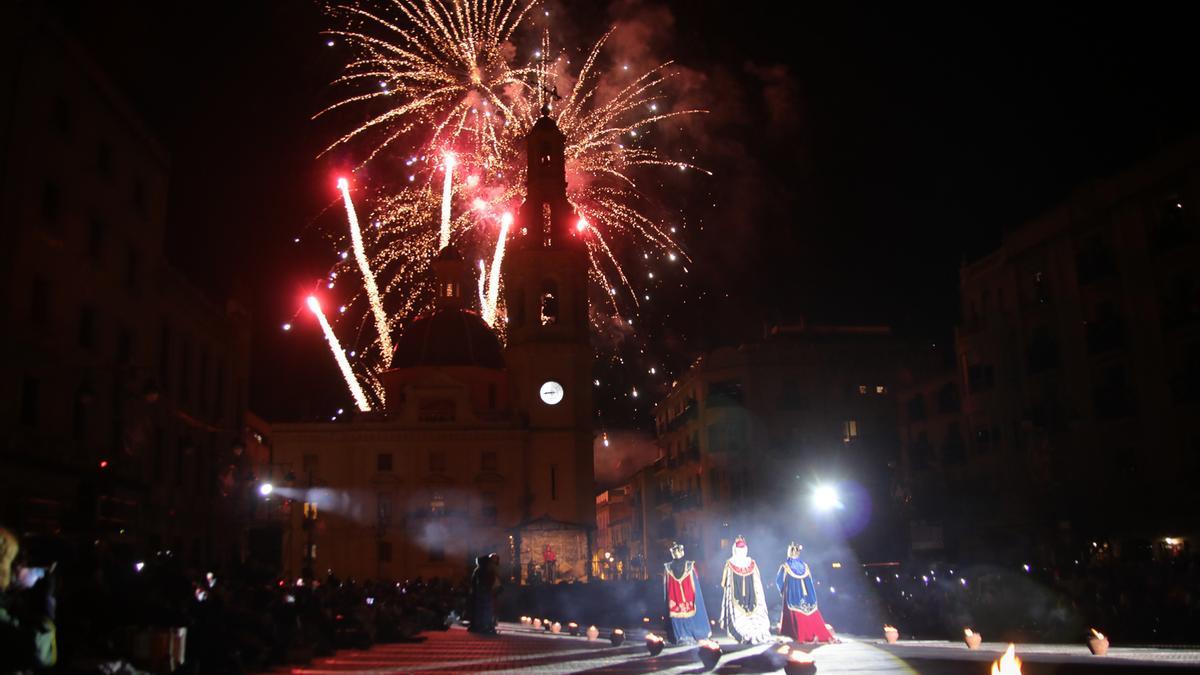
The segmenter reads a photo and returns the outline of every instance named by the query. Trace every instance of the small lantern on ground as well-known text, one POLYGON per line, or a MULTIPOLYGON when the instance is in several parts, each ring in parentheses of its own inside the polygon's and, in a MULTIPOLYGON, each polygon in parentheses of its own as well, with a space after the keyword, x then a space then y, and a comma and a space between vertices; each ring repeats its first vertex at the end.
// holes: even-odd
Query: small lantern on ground
POLYGON ((567 624, 568 632, 571 636, 578 636, 580 632, 579 625, 575 622, 570 622, 567 624))
POLYGON ((711 670, 715 668, 722 655, 722 651, 720 645, 715 641, 708 639, 702 639, 698 643, 697 655, 706 670, 711 670))
POLYGON ((817 672, 816 664, 810 655, 798 649, 792 649, 789 654, 787 662, 784 667, 784 672, 788 675, 810 675, 817 672))
POLYGON ((598 628, 594 625, 590 625, 586 631, 586 636, 589 641, 594 641, 598 639, 599 633, 598 628))
POLYGON ((534 629, 542 629, 542 622, 540 618, 533 618, 531 624, 534 629))
POLYGON ((1099 656, 1103 656, 1107 653, 1109 646, 1109 641, 1107 637, 1093 628, 1092 628, 1088 637, 1087 642, 1089 649, 1093 655, 1099 656))
POLYGON ((610 641, 613 647, 617 647, 621 646, 625 640, 625 632, 619 628, 613 630, 610 636, 610 641))
POLYGON ((773 672, 782 669, 786 666, 792 648, 787 644, 781 644, 776 647, 767 650, 764 655, 773 672))
POLYGON ((651 657, 656 657, 663 651, 664 645, 664 639, 652 633, 647 633, 645 640, 647 650, 651 657))
POLYGON ((899 638, 898 630, 893 626, 885 624, 883 628, 884 636, 887 643, 892 644, 896 643, 899 638))
POLYGON ((979 649, 982 642, 982 638, 981 634, 975 632, 968 628, 964 628, 964 640, 968 648, 969 649, 974 650, 979 649))

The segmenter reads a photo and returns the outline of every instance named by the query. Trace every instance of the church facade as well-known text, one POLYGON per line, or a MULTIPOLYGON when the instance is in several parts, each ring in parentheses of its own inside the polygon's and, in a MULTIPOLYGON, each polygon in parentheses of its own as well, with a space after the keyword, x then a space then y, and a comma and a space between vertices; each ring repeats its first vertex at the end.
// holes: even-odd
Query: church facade
POLYGON ((281 555, 285 574, 333 572, 342 578, 461 578, 477 555, 498 552, 507 576, 524 580, 549 573, 557 580, 584 580, 589 574, 594 514, 592 371, 593 355, 589 333, 587 285, 588 259, 582 230, 565 197, 564 136, 545 113, 527 136, 528 167, 526 200, 517 216, 503 272, 507 341, 506 345, 468 304, 469 266, 452 246, 440 250, 432 261, 438 289, 435 310, 410 322, 396 340, 391 369, 380 375, 388 403, 385 411, 361 414, 350 422, 275 424, 272 477, 278 488, 272 497, 284 511, 281 555))

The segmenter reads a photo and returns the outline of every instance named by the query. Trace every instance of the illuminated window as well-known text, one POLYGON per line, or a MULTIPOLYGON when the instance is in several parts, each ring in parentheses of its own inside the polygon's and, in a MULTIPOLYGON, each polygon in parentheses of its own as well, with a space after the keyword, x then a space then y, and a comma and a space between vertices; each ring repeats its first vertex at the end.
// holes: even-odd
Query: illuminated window
POLYGON ((445 298, 454 298, 458 297, 460 293, 459 288, 459 284, 451 282, 449 282, 444 285, 443 293, 445 298))
POLYGON ((858 438, 857 421, 852 419, 850 420, 846 420, 843 425, 843 430, 844 442, 848 443, 858 438))
POLYGON ((552 242, 552 212, 549 204, 543 204, 542 214, 543 216, 543 244, 546 246, 551 246, 552 242))
POLYGON ((542 288, 540 317, 541 325, 546 326, 557 324, 559 313, 558 291, 556 282, 550 281, 545 281, 542 288))
POLYGON ((875 393, 881 395, 886 394, 886 386, 882 385, 877 385, 875 388, 875 393))
POLYGON ((864 395, 868 393, 868 389, 867 385, 859 385, 858 389, 858 393, 862 395, 864 395))

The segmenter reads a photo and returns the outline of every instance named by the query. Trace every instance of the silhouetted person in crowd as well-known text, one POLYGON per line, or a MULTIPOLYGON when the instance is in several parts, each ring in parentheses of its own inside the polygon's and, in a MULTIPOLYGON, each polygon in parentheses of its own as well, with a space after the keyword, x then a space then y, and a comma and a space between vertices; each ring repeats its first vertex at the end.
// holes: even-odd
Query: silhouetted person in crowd
POLYGON ((488 556, 479 556, 471 580, 471 617, 469 630, 474 633, 491 634, 496 633, 495 604, 495 596, 499 593, 500 583, 498 571, 499 560, 498 555, 494 553, 488 556))
POLYGON ((13 564, 19 551, 18 537, 6 529, 0 528, 0 673, 19 673, 54 666, 57 660, 56 630, 54 622, 55 603, 53 584, 53 571, 36 568, 22 568, 14 570, 13 564))

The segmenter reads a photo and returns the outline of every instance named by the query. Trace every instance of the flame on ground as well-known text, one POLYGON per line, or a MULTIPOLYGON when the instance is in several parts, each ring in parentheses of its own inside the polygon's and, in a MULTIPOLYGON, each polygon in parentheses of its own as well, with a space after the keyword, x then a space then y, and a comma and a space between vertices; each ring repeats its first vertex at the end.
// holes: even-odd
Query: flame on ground
POLYGON ((1094 628, 1090 629, 1093 637, 1099 640, 1103 640, 1106 639, 1105 636, 1094 628))
POLYGON ((991 670, 991 675, 1021 675, 1021 660, 1015 656, 1015 644, 1010 644, 1004 655, 997 661, 993 663, 991 670))

